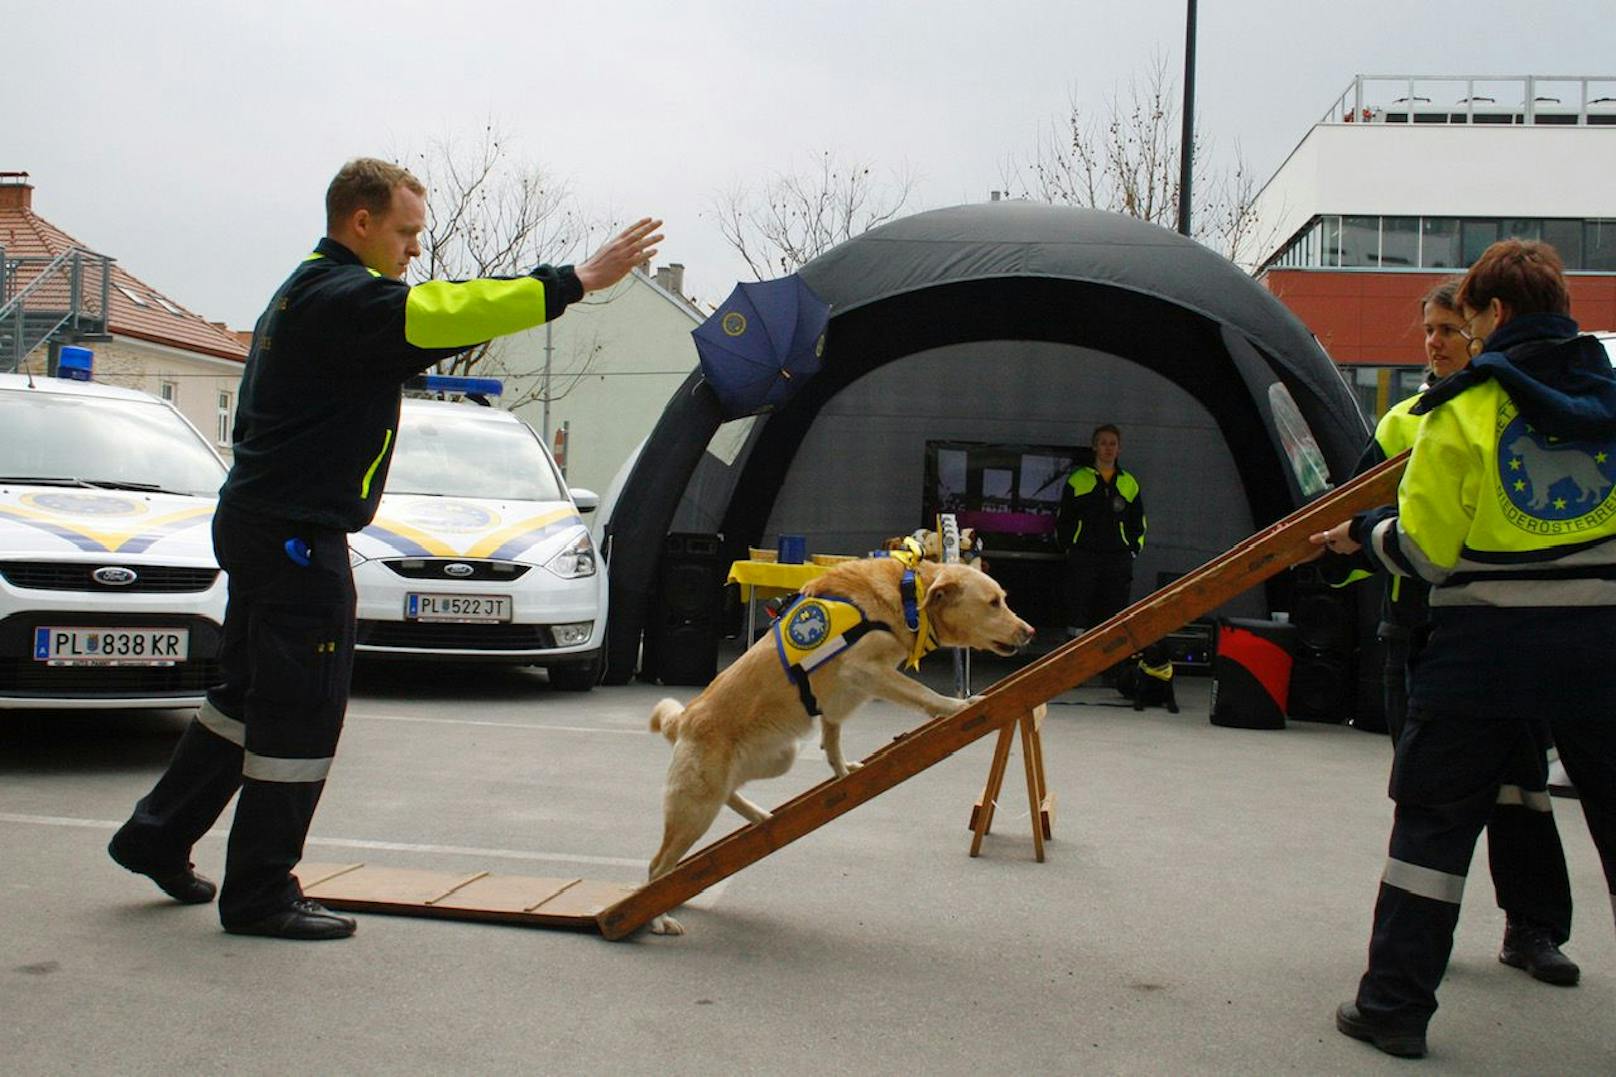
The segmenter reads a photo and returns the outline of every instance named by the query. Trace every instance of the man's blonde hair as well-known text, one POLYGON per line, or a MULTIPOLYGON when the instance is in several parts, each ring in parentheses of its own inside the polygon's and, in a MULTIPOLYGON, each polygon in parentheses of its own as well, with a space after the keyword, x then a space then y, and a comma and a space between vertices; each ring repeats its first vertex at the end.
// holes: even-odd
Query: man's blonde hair
POLYGON ((406 169, 396 164, 374 158, 362 157, 351 160, 342 167, 331 182, 326 193, 327 232, 335 232, 356 210, 365 209, 374 214, 384 214, 390 207, 394 189, 402 186, 424 197, 426 193, 424 185, 406 169))

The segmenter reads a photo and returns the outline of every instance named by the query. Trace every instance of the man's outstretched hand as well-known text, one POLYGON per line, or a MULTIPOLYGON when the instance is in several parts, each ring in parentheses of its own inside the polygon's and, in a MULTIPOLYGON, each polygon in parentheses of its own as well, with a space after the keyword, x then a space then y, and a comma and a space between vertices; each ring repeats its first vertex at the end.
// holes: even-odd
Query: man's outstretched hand
POLYGON ((656 253, 656 245, 665 238, 658 230, 663 223, 660 219, 642 218, 609 241, 574 270, 586 294, 611 286, 628 274, 632 268, 652 258, 656 253))

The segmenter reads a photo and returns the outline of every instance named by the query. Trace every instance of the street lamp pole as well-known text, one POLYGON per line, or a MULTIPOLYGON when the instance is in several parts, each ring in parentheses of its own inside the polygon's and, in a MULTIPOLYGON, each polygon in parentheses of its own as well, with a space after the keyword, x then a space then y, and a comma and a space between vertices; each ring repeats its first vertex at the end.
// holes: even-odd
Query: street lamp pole
POLYGON ((1178 217, 1178 231, 1185 236, 1192 235, 1192 187, 1195 66, 1197 0, 1187 0, 1184 90, 1181 142, 1178 217))

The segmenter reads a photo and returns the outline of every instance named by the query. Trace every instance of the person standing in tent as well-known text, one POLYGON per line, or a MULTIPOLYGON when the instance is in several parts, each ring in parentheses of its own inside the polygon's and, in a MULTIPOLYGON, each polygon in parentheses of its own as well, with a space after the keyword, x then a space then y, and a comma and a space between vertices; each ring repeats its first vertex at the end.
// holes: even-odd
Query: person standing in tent
POLYGON ((1065 572, 1068 635, 1074 637, 1108 619, 1129 604, 1133 561, 1144 546, 1146 519, 1139 480, 1119 464, 1121 433, 1115 425, 1105 424, 1096 428, 1091 436, 1094 464, 1075 467, 1064 486, 1056 522, 1057 539, 1066 555, 1065 572))
MULTIPOLYGON (((1570 937, 1573 901, 1562 845, 1541 773, 1542 758, 1535 758, 1506 784, 1487 822, 1489 865, 1498 905, 1506 913, 1506 929, 1498 959, 1546 983, 1567 986, 1577 983, 1581 969, 1558 949, 1570 937)), ((1437 285, 1421 301, 1422 328, 1428 367, 1427 385, 1418 393, 1396 404, 1383 416, 1359 463, 1359 474, 1413 447, 1423 416, 1414 412, 1426 390, 1467 367, 1471 361, 1457 298, 1461 281, 1456 278, 1437 285)), ((1383 690, 1387 723, 1394 749, 1401 738, 1408 711, 1407 679, 1410 656, 1419 652, 1427 629, 1429 585, 1419 577, 1385 576, 1385 592, 1378 635, 1385 647, 1383 690)), ((1364 573, 1354 571, 1348 579, 1362 578, 1364 573)), ((1352 563, 1340 557, 1342 567, 1352 563)))

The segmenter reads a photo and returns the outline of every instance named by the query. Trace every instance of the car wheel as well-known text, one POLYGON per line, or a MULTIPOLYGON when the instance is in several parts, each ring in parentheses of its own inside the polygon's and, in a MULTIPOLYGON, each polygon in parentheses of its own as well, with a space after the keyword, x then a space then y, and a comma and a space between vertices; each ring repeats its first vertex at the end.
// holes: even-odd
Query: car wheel
POLYGON ((597 658, 586 663, 559 665, 547 667, 548 678, 552 686, 558 690, 579 692, 590 691, 600 680, 602 669, 602 661, 597 658))

